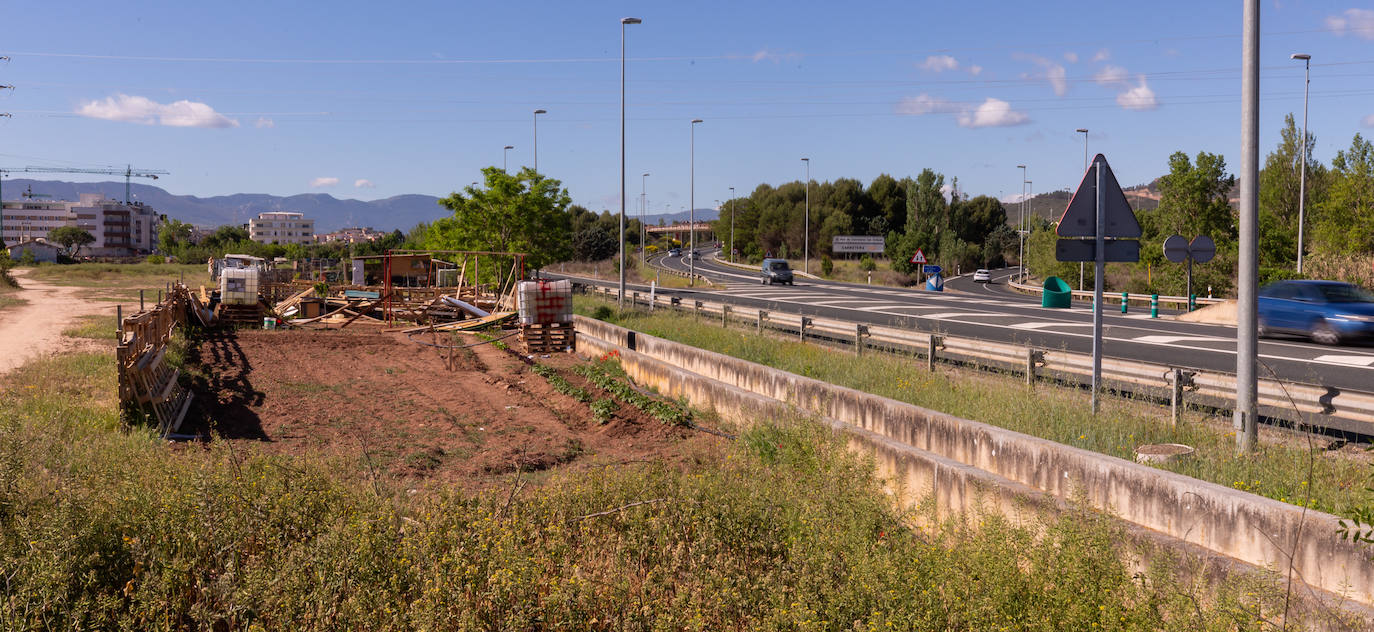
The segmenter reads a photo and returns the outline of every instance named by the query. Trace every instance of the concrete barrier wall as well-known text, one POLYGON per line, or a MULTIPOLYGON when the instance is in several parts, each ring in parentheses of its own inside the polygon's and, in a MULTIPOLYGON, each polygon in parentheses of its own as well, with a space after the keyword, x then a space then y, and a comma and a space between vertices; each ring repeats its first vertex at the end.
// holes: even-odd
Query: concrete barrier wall
MULTIPOLYGON (((1002 484, 1062 501, 1081 496, 1094 506, 1130 523, 1248 564, 1276 570, 1286 570, 1291 556, 1296 576, 1309 585, 1367 604, 1374 604, 1374 565, 1367 550, 1337 537, 1338 518, 1222 486, 876 396, 628 330, 604 322, 578 317, 579 349, 595 339, 644 354, 624 354, 621 360, 634 378, 673 396, 685 396, 696 406, 715 409, 734 421, 748 423, 750 417, 790 409, 856 428, 869 449, 893 450, 900 445, 916 453, 875 454, 883 476, 898 474, 904 485, 903 500, 910 503, 932 495, 942 504, 941 514, 955 513, 978 504, 973 488, 983 489, 1002 484), (904 454, 931 455, 921 461, 939 466, 915 466, 904 454), (965 467, 993 475, 990 479, 971 478, 965 467), (702 377, 733 387, 727 390, 709 385, 702 377)), ((997 492, 982 500, 1007 509, 1016 493, 997 492)))

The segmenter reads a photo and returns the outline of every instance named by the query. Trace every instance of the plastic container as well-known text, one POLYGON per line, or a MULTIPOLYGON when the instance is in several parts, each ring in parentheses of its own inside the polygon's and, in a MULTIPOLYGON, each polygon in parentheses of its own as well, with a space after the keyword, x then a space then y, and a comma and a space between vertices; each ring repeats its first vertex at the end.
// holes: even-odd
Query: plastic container
POLYGON ((517 288, 518 304, 518 315, 521 325, 567 323, 572 321, 572 284, 567 279, 556 281, 522 281, 517 288))
POLYGON ((1052 276, 1044 281, 1042 288, 1042 307, 1051 308, 1070 308, 1072 299, 1072 289, 1067 283, 1058 277, 1052 276))
POLYGON ((277 322, 276 318, 272 317, 264 317, 263 322, 263 329, 268 330, 273 330, 277 328, 277 322))
POLYGON ((223 269, 220 278, 220 299, 222 303, 234 305, 252 305, 258 303, 259 276, 258 269, 246 268, 248 269, 223 269))
POLYGON ((458 285, 460 271, 456 269, 439 269, 436 273, 436 285, 442 287, 452 287, 458 285))

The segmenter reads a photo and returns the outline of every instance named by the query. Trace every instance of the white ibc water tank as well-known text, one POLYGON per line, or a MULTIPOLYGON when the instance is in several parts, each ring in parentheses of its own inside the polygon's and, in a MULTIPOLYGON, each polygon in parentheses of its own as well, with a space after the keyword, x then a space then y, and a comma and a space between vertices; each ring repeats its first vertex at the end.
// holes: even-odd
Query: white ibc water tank
POLYGON ((521 324, 537 324, 566 323, 572 321, 572 289, 571 282, 567 280, 557 281, 523 281, 518 286, 518 310, 521 324))
POLYGON ((221 302, 225 304, 242 305, 250 305, 258 303, 259 273, 256 268, 243 268, 241 269, 223 269, 220 278, 220 284, 221 302))

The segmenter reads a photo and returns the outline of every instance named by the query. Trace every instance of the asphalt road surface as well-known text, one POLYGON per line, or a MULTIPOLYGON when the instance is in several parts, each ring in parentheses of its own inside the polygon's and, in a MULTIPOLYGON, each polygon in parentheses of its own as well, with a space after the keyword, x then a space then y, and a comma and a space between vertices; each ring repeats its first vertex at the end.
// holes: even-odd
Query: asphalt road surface
MULTIPOLYGON (((992 284, 973 283, 971 274, 947 280, 944 292, 843 283, 797 276, 793 286, 764 286, 757 272, 730 267, 714 260, 713 252, 703 249, 704 256, 696 265, 696 272, 709 278, 713 284, 690 289, 659 289, 658 293, 718 301, 739 306, 943 333, 949 335, 1091 354, 1092 334, 1091 306, 1078 304, 1068 309, 1041 308, 1039 297, 1021 294, 1006 287, 1013 269, 994 270, 992 284)), ((1236 363, 1235 327, 1150 318, 1148 309, 1134 306, 1123 316, 1116 305, 1109 305, 1104 317, 1104 356, 1233 375, 1236 363)), ((1374 391, 1374 347, 1367 343, 1324 347, 1299 338, 1261 339, 1259 347, 1260 377, 1362 391, 1374 391)), ((683 257, 662 257, 651 260, 651 266, 684 271, 690 266, 683 257)), ((634 291, 647 291, 647 287, 635 286, 634 291)))

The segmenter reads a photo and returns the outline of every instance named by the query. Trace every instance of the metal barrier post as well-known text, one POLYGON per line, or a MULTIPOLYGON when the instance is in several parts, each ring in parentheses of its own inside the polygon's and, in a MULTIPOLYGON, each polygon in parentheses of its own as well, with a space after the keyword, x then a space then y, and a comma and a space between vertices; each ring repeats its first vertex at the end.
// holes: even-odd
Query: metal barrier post
POLYGON ((1158 318, 1158 314, 1159 294, 1152 294, 1151 298, 1150 311, 1150 318, 1158 318))
POLYGON ((802 316, 800 320, 799 331, 799 340, 804 342, 805 338, 805 334, 806 328, 812 323, 811 318, 802 316))
POLYGON ((763 310, 758 310, 757 315, 757 333, 761 334, 763 330, 765 320, 769 317, 767 312, 763 310))
POLYGON ((1175 368, 1173 371, 1173 382, 1171 392, 1171 427, 1177 427, 1181 413, 1183 390, 1183 370, 1175 368))
POLYGON ((703 305, 702 301, 698 300, 694 300, 695 315, 695 319, 699 320, 703 309, 703 305))
POLYGON ((1033 386, 1036 379, 1036 374, 1035 370, 1037 361, 1040 355, 1034 348, 1026 348, 1024 371, 1025 375, 1025 382, 1027 386, 1033 386))
POLYGON ((931 371, 935 371, 936 351, 940 343, 940 338, 934 335, 928 336, 927 355, 927 369, 931 371))
POLYGON ((1190 312, 1196 310, 1196 294, 1190 294, 1188 298, 1188 311, 1190 312))
POLYGON ((728 328, 728 322, 731 311, 731 305, 722 305, 722 328, 728 328))
POLYGON ((1128 307, 1129 293, 1123 291, 1121 294, 1122 298, 1121 303, 1121 314, 1128 314, 1128 307))
POLYGON ((864 337, 869 334, 867 325, 861 324, 855 324, 855 347, 856 355, 862 355, 865 344, 864 337))

